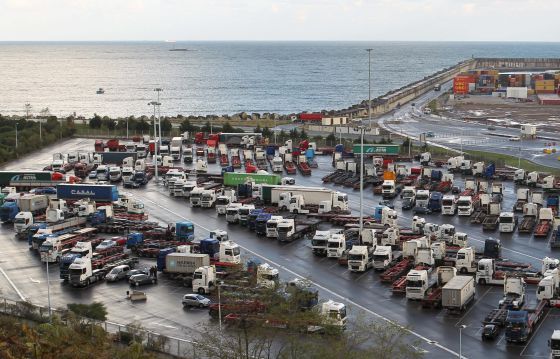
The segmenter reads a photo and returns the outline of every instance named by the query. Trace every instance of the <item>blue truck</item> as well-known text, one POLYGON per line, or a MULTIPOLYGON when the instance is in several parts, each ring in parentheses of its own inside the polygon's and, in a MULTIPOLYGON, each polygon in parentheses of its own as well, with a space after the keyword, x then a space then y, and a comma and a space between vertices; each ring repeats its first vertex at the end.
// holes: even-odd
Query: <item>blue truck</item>
POLYGON ((266 236, 267 228, 267 224, 268 220, 270 220, 272 216, 272 214, 263 212, 263 213, 258 214, 260 215, 256 218, 255 228, 256 234, 260 236, 266 236))
POLYGON ((443 196, 442 193, 438 192, 431 192, 430 197, 428 203, 428 209, 432 212, 441 212, 442 204, 442 200, 443 196))
POLYGON ((19 208, 16 202, 4 202, 0 208, 0 221, 4 223, 11 223, 19 212, 19 208))
POLYGON ((119 196, 117 187, 113 185, 80 184, 59 184, 57 187, 57 198, 67 200, 77 200, 87 198, 100 202, 110 202, 117 201, 119 196))
POLYGON ((263 213, 264 213, 264 209, 253 209, 251 210, 250 210, 247 226, 250 230, 254 231, 256 228, 256 221, 259 215, 263 213))
POLYGON ((546 301, 544 300, 538 302, 535 308, 519 310, 518 311, 512 310, 508 310, 505 324, 506 328, 505 337, 507 342, 518 342, 523 343, 527 342, 543 316, 546 306, 546 301))

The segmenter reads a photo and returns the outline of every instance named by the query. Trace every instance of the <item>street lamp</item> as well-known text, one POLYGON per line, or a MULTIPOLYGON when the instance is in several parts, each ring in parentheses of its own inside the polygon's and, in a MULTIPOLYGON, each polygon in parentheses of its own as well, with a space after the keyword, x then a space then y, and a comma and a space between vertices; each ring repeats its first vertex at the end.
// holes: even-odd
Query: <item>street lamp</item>
MULTIPOLYGON (((155 140, 154 143, 154 156, 155 176, 155 180, 156 184, 159 182, 158 173, 157 156, 159 147, 157 142, 155 140)), ((160 108, 158 107, 162 104, 156 101, 152 101, 148 103, 149 106, 153 106, 154 112, 154 138, 156 135, 156 107, 160 108)), ((161 141, 160 144, 161 146, 161 141)))
POLYGON ((49 323, 52 323, 51 307, 50 292, 50 285, 49 266, 49 259, 52 254, 52 251, 50 250, 49 249, 46 263, 47 271, 47 285, 48 305, 48 309, 49 319, 49 323))
POLYGON ((363 229, 363 195, 364 161, 364 132, 372 130, 363 125, 355 127, 355 131, 360 131, 360 189, 360 209, 359 228, 360 232, 359 233, 360 242, 363 229))
MULTIPOLYGON (((164 90, 161 88, 155 88, 154 91, 157 92, 157 101, 159 105, 158 106, 158 114, 159 132, 159 145, 161 149, 162 143, 161 124, 161 117, 160 108, 159 106, 161 105, 160 100, 160 93, 164 90)), ((154 123, 155 121, 155 114, 154 116, 154 123)))
POLYGON ((221 306, 221 300, 220 289, 222 284, 223 286, 223 281, 219 281, 218 284, 218 307, 219 325, 219 330, 221 333, 222 329, 222 323, 221 306))
POLYGON ((372 48, 365 49, 368 53, 368 121, 371 129, 371 54, 372 48))
POLYGON ((18 146, 18 124, 16 121, 15 126, 15 147, 17 150, 18 146))
POLYGON ((459 359, 461 359, 463 358, 462 353, 462 330, 466 328, 468 326, 464 325, 461 325, 459 328, 459 359))

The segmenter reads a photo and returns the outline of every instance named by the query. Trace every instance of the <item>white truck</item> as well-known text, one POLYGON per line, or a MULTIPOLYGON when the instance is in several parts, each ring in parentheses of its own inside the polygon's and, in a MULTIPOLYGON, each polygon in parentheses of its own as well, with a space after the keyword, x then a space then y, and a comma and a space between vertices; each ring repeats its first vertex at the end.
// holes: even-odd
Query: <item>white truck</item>
POLYGON ((145 159, 137 159, 134 165, 134 170, 137 171, 145 171, 146 169, 146 163, 145 159))
POLYGON ((303 197, 306 205, 319 206, 322 202, 327 201, 331 203, 331 208, 335 210, 342 210, 346 211, 349 207, 348 202, 348 195, 344 193, 325 188, 312 187, 296 186, 291 185, 285 186, 264 185, 258 184, 253 187, 252 195, 256 200, 263 199, 268 203, 277 204, 283 210, 287 210, 289 206, 289 202, 292 197, 299 195, 303 197), (262 195, 264 194, 262 193, 270 191, 270 197, 262 195))
POLYGON ((277 156, 275 156, 272 161, 272 171, 276 173, 280 173, 283 172, 283 161, 281 157, 277 156))
POLYGON ((441 210, 442 215, 454 215, 457 211, 457 200, 455 196, 453 195, 444 195, 442 201, 442 212, 441 210))
POLYGON ((190 147, 184 147, 182 152, 183 160, 184 163, 192 163, 193 161, 193 149, 190 147))
POLYGON ((190 196, 189 200, 192 208, 193 207, 200 207, 201 205, 201 201, 202 193, 204 192, 204 188, 202 187, 196 187, 190 192, 190 196))
POLYGON ((123 181, 123 182, 127 182, 132 181, 133 178, 135 173, 134 168, 130 167, 123 167, 121 176, 123 181))
POLYGON ((110 167, 109 170, 109 180, 112 182, 118 182, 122 180, 122 174, 121 169, 122 168, 114 166, 116 167, 110 167))
POLYGON ((553 307, 557 307, 560 303, 560 271, 557 267, 556 269, 548 270, 543 273, 544 278, 540 280, 537 289, 536 296, 538 300, 546 300, 549 302, 549 306, 553 307))
POLYGON ((327 254, 328 242, 331 237, 331 232, 327 230, 328 231, 321 231, 317 230, 314 235, 311 242, 312 244, 312 252, 316 255, 325 255, 327 254))
POLYGON ((27 194, 19 197, 17 201, 18 207, 21 212, 29 212, 33 214, 37 214, 43 211, 48 207, 49 201, 48 196, 44 195, 27 194))
POLYGON ((430 288, 436 284, 435 280, 431 280, 427 270, 421 270, 411 269, 406 276, 406 298, 410 300, 419 300, 424 299, 427 292, 430 288))
POLYGON ((393 180, 385 180, 382 185, 382 197, 386 199, 393 198, 397 196, 397 191, 396 182, 393 180))
POLYGON ((550 355, 551 359, 559 359, 560 357, 560 330, 554 330, 548 342, 550 349, 550 355))
POLYGON ((174 162, 175 161, 179 161, 181 157, 182 143, 182 137, 173 137, 170 143, 170 154, 174 162))
POLYGON ((346 238, 344 233, 332 233, 331 237, 328 239, 327 250, 327 258, 340 258, 346 249, 346 238))
POLYGON ((457 251, 455 259, 455 267, 461 274, 465 274, 477 272, 477 266, 475 260, 475 250, 471 247, 464 247, 466 248, 461 248, 457 251))
POLYGON ((269 238, 277 238, 278 236, 278 224, 283 220, 283 216, 271 216, 271 219, 268 220, 266 224, 266 237, 269 238))
POLYGON ((513 212, 501 212, 499 216, 498 222, 499 224, 499 232, 502 233, 513 233, 517 224, 517 219, 514 214, 513 212))
POLYGON ((470 216, 472 215, 474 211, 474 207, 473 203, 472 198, 471 196, 459 196, 457 203, 458 215, 461 216, 470 216))
POLYGON ((272 289, 277 287, 279 282, 279 273, 278 269, 274 268, 266 263, 258 265, 256 275, 257 286, 272 289))
POLYGON ((217 197, 217 193, 215 189, 210 189, 208 190, 203 190, 202 194, 201 195, 201 207, 204 208, 211 208, 215 205, 217 197))
POLYGON ((238 223, 239 221, 239 210, 242 206, 242 204, 241 203, 233 202, 235 203, 230 203, 226 208, 226 219, 227 223, 231 224, 238 223))
POLYGON ((442 308, 443 308, 449 311, 461 311, 465 309, 474 298, 475 294, 475 282, 473 276, 455 276, 447 282, 442 289, 442 308))
POLYGON ((353 246, 348 253, 348 260, 347 264, 350 271, 355 272, 364 272, 369 269, 373 267, 373 255, 375 248, 368 246, 353 246))
POLYGON ((392 266, 402 258, 402 251, 394 251, 391 246, 375 246, 373 254, 373 266, 377 271, 386 269, 392 266))
POLYGON ((192 288, 193 292, 201 294, 209 294, 213 288, 216 281, 216 266, 203 266, 196 269, 193 274, 192 284, 192 288))
POLYGON ((430 191, 428 190, 418 190, 416 193, 416 206, 420 207, 427 208, 428 206, 430 195, 430 191))
POLYGON ((505 276, 504 283, 504 297, 499 302, 500 308, 504 308, 510 310, 520 310, 523 305, 525 301, 526 284, 524 278, 517 276, 505 276))

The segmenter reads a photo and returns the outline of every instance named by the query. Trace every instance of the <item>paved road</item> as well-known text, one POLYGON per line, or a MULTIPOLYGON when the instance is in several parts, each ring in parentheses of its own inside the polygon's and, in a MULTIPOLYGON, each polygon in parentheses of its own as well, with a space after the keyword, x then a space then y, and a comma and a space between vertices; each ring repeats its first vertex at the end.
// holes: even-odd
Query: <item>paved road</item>
MULTIPOLYGON (((329 259, 316 257, 311 253, 310 244, 303 240, 284 245, 265 239, 260 239, 240 226, 229 226, 211 210, 191 209, 182 199, 170 198, 164 188, 151 183, 146 189, 130 191, 144 202, 151 218, 167 223, 187 218, 196 223, 196 235, 202 237, 208 229, 227 228, 231 238, 245 249, 244 256, 258 256, 279 268, 284 279, 299 276, 310 278, 321 290, 321 297, 348 302, 351 318, 362 317, 373 318, 381 316, 411 327, 421 338, 420 348, 427 351, 430 358, 448 358, 458 351, 458 325, 469 325, 463 332, 463 353, 468 359, 489 356, 496 358, 509 358, 525 356, 546 357, 546 344, 558 315, 556 310, 550 312, 539 328, 538 332, 526 346, 506 345, 503 335, 496 342, 486 343, 480 341, 480 323, 485 314, 495 307, 501 296, 501 287, 478 286, 475 305, 460 317, 450 316, 441 311, 421 309, 418 303, 410 302, 403 298, 392 296, 388 287, 380 283, 375 273, 353 274, 329 259)), ((164 280, 156 286, 146 288, 150 300, 142 304, 132 304, 123 298, 128 286, 124 283, 111 284, 101 283, 92 288, 78 290, 59 283, 57 270, 51 272, 53 305, 62 306, 69 302, 85 302, 100 300, 108 304, 111 320, 127 324, 133 319, 139 320, 148 328, 164 334, 183 337, 192 336, 196 331, 192 329, 208 323, 208 315, 202 311, 183 311, 179 303, 186 289, 164 280)), ((45 272, 35 256, 29 253, 25 244, 14 240, 11 228, 3 226, 0 231, 4 247, 0 255, 0 266, 24 294, 34 302, 46 304, 45 272)), ((434 223, 452 223, 460 231, 468 233, 471 245, 481 246, 486 237, 491 236, 503 239, 504 255, 513 260, 529 262, 540 269, 540 261, 545 255, 554 256, 547 245, 547 241, 525 236, 483 232, 480 226, 472 226, 465 218, 430 215, 425 218, 434 223)), ((9 165, 5 168, 38 169, 49 163, 53 151, 67 152, 93 148, 93 140, 74 139, 9 165)), ((327 157, 318 158, 319 168, 314 170, 312 177, 295 176, 299 185, 320 185, 320 178, 333 170, 327 157)), ((511 208, 515 200, 514 186, 507 182, 503 208, 511 208)), ((381 198, 372 196, 369 188, 365 195, 365 210, 368 214, 381 198)), ((351 208, 355 212, 359 211, 359 196, 357 191, 349 191, 351 208)), ((399 223, 404 226, 410 226, 411 212, 399 215, 399 223)), ((3 294, 15 294, 1 279, 3 294)), ((530 285, 528 295, 534 299, 535 288, 530 285)), ((395 207, 400 213, 400 201, 396 200, 395 207)), ((218 171, 218 166, 212 166, 209 172, 218 171)))
MULTIPOLYGON (((559 154, 544 154, 545 143, 552 141, 542 139, 532 140, 510 141, 509 138, 520 136, 519 129, 493 125, 497 130, 489 130, 487 125, 450 118, 442 118, 438 116, 425 115, 419 110, 426 104, 440 95, 442 93, 433 91, 427 93, 416 100, 414 108, 410 103, 402 107, 393 114, 383 116, 378 120, 381 126, 395 133, 403 134, 418 140, 421 133, 433 132, 435 136, 426 139, 430 142, 459 150, 473 150, 505 154, 531 160, 538 164, 551 167, 560 168, 559 154), (398 124, 393 120, 400 120, 398 124)), ((556 133, 539 131, 538 135, 548 138, 560 140, 560 135, 556 133)), ((442 86, 442 91, 447 91, 451 86, 450 82, 442 86)), ((556 149, 560 152, 560 141, 558 141, 556 149)))

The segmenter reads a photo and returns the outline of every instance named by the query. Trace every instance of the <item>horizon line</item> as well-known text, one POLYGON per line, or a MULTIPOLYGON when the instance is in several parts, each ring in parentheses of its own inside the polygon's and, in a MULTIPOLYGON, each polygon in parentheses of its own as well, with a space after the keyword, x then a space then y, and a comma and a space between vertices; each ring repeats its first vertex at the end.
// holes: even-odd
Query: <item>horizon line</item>
POLYGON ((560 43, 560 41, 523 40, 312 40, 269 40, 247 39, 219 40, 220 39, 206 40, 129 40, 125 39, 109 40, 70 40, 0 40, 0 43, 35 43, 39 42, 43 43, 58 42, 80 42, 84 43, 91 42, 104 42, 108 43, 127 42, 150 43, 163 43, 168 44, 182 42, 269 42, 284 43, 289 42, 298 43, 314 42, 335 43, 339 42, 356 43, 396 43, 394 42, 409 43, 413 42, 420 43, 548 43, 552 44, 556 43, 560 43))

